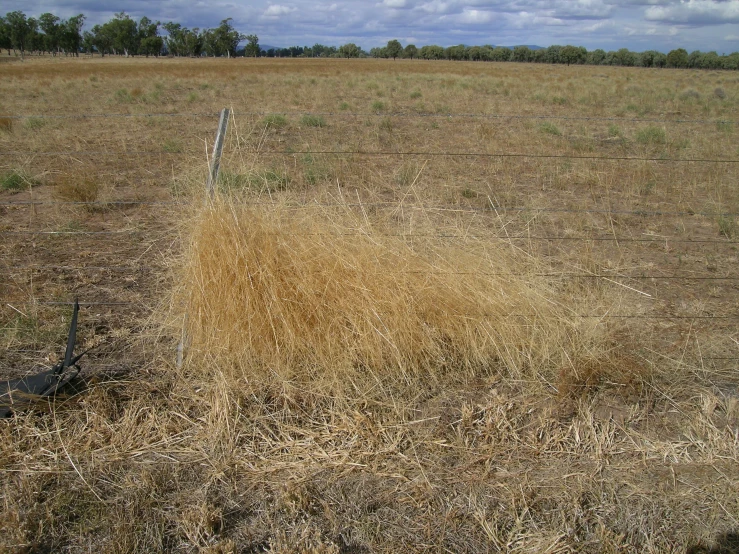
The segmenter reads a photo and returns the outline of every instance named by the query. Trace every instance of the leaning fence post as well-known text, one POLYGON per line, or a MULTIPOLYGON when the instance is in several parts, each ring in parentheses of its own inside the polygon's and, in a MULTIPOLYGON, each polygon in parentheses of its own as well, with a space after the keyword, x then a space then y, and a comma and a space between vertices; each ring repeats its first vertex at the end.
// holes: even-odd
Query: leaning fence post
POLYGON ((206 186, 206 190, 209 198, 213 198, 215 194, 215 190, 220 166, 220 161, 229 118, 229 108, 224 108, 221 112, 216 139, 214 145, 210 169, 206 186))
MULTIPOLYGON (((208 175, 206 186, 207 198, 212 199, 215 193, 220 165, 220 161, 225 137, 228 124, 230 111, 228 108, 224 108, 221 112, 208 175)), ((183 365, 186 345, 187 341, 186 331, 187 327, 187 313, 185 313, 181 338, 176 349, 176 359, 175 361, 177 369, 181 369, 183 365)))

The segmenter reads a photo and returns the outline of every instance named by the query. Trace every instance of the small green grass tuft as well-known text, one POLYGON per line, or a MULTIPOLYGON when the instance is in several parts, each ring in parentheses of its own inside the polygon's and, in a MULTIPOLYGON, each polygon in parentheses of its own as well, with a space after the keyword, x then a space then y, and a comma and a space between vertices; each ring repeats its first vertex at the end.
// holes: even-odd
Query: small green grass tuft
POLYGON ((414 91, 410 94, 410 98, 413 99, 417 99, 422 97, 422 93, 419 91, 414 91))
POLYGON ((0 177, 0 190, 15 192, 20 192, 28 189, 32 185, 37 184, 37 181, 26 174, 22 172, 12 171, 0 177))
POLYGON ((540 125, 540 130, 544 133, 557 136, 561 136, 562 134, 561 130, 559 129, 557 125, 551 122, 545 122, 540 125))
POLYGON ((731 133, 733 130, 733 126, 732 122, 728 121, 717 121, 716 126, 717 130, 724 133, 731 133))
POLYGON ((636 135, 636 141, 642 144, 664 144, 667 142, 665 129, 660 127, 653 126, 649 126, 639 130, 636 135))
POLYGON ((262 121, 263 125, 267 128, 282 128, 288 125, 288 121, 287 117, 281 114, 268 114, 262 121))
POLYGON ((117 90, 114 95, 116 100, 121 103, 129 103, 133 102, 133 97, 127 89, 123 88, 117 90))
POLYGON ((26 120, 24 125, 26 129, 33 130, 39 129, 43 127, 47 124, 47 120, 41 118, 35 117, 31 117, 26 120))
POLYGON ((339 108, 341 111, 345 111, 349 109, 350 107, 350 105, 346 102, 341 102, 339 106, 339 108))
POLYGON ((727 216, 721 216, 718 221, 719 234, 727 238, 732 239, 736 237, 739 233, 739 226, 736 221, 732 218, 727 216))
POLYGON ((393 120, 389 117, 383 117, 379 123, 379 128, 384 131, 391 132, 393 131, 394 127, 393 120))
POLYGON ((622 137, 622 132, 619 126, 614 123, 613 123, 609 125, 608 129, 608 133, 609 137, 618 138, 618 137, 622 137))
POLYGON ((384 111, 386 108, 386 104, 379 100, 377 100, 372 103, 371 108, 373 111, 378 112, 384 111))
POLYGON ((233 173, 222 170, 219 174, 219 189, 223 192, 232 192, 249 191, 261 193, 269 193, 282 191, 287 189, 291 181, 290 177, 274 168, 246 173, 233 173))
POLYGON ((325 127, 326 125, 325 119, 322 116, 307 114, 301 117, 301 124, 308 127, 325 127))
POLYGON ((164 152, 171 153, 179 153, 183 151, 182 145, 180 141, 176 139, 166 139, 162 144, 162 148, 164 152))

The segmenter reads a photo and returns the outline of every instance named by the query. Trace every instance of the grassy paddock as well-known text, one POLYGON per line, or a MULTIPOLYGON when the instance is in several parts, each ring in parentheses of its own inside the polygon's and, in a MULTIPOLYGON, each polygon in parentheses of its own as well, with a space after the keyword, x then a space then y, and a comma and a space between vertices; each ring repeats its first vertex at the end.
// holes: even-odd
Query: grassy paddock
POLYGON ((101 302, 81 311, 80 343, 98 347, 84 362, 82 393, 0 423, 0 551, 106 552, 681 552, 728 548, 739 529, 739 380, 737 376, 737 227, 739 208, 737 126, 739 77, 730 72, 380 60, 33 59, 0 66, 0 266, 1 377, 15 377, 60 355, 70 310, 46 301, 101 302), (204 184, 219 109, 233 107, 216 200, 204 203, 204 184), (185 364, 175 368, 174 347, 184 336, 185 364))

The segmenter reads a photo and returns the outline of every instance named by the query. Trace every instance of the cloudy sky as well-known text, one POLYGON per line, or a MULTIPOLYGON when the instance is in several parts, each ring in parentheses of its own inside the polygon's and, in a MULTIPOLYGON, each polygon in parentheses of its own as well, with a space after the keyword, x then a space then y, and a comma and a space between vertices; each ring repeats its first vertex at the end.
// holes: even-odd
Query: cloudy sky
POLYGON ((369 0, 330 0, 326 2, 299 0, 252 1, 244 0, 187 1, 183 0, 119 0, 115 3, 104 0, 4 0, 2 11, 20 10, 32 17, 48 11, 65 18, 81 12, 87 16, 88 26, 106 21, 116 12, 125 11, 135 18, 145 15, 155 20, 179 22, 188 27, 214 27, 223 19, 232 16, 236 28, 243 33, 259 35, 261 44, 280 46, 323 44, 335 45, 353 41, 365 49, 383 45, 390 39, 399 39, 402 43, 450 45, 457 44, 537 45, 570 44, 609 50, 624 47, 637 51, 655 49, 666 52, 677 47, 724 53, 739 51, 739 0, 369 0))

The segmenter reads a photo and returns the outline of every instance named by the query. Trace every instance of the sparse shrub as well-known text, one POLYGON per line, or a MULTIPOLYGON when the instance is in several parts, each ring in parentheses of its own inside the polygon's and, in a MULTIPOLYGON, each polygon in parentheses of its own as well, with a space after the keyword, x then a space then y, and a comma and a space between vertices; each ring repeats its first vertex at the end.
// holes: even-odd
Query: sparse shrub
POLYGON ((714 97, 715 97, 722 100, 726 99, 727 95, 723 88, 719 87, 714 90, 714 97))
POLYGON ((727 216, 721 216, 718 221, 719 234, 727 238, 732 239, 738 235, 739 231, 739 226, 736 221, 732 218, 727 216))
POLYGON ((200 99, 199 95, 195 92, 190 92, 188 95, 187 100, 190 104, 191 103, 198 101, 200 99))
POLYGON ((39 182, 22 172, 16 171, 12 171, 5 174, 0 178, 0 190, 6 191, 17 192, 27 190, 30 186, 38 183, 39 182))
POLYGON ((556 124, 547 121, 540 125, 540 130, 545 133, 557 136, 561 136, 562 132, 561 131, 556 124))
POLYGON ((463 189, 461 193, 462 197, 466 198, 467 199, 474 199, 478 197, 480 193, 468 187, 464 189, 463 189))
POLYGON ((611 137, 622 137, 622 132, 620 128, 614 123, 613 123, 609 125, 608 131, 608 135, 611 137))
POLYGON ((417 99, 422 97, 422 93, 419 91, 414 91, 410 94, 410 98, 413 99, 417 99))
POLYGON ((379 100, 377 100, 372 103, 371 109, 376 112, 384 111, 386 107, 385 103, 379 100))
POLYGON ((687 89, 682 92, 680 96, 681 100, 690 102, 698 100, 702 97, 699 92, 693 89, 687 89))
POLYGON ((339 108, 341 111, 345 111, 349 109, 350 107, 350 105, 346 102, 341 102, 339 106, 339 108))
POLYGON ((568 98, 567 97, 559 96, 555 96, 552 98, 552 102, 557 105, 568 105, 570 102, 568 98))
POLYGON ((667 142, 664 128, 652 126, 647 127, 639 130, 636 135, 636 141, 642 144, 664 144, 667 142))
POLYGON ((301 119, 301 124, 308 127, 325 127, 326 125, 325 119, 321 116, 308 114, 305 114, 301 119))
POLYGON ((0 117, 0 132, 11 133, 13 128, 13 119, 8 117, 0 117))
POLYGON ((47 123, 45 119, 34 117, 29 117, 25 122, 25 127, 30 130, 35 130, 44 127, 47 123))
POLYGON ((288 120, 285 115, 279 114, 268 114, 262 121, 263 125, 267 128, 282 128, 288 125, 288 120))

